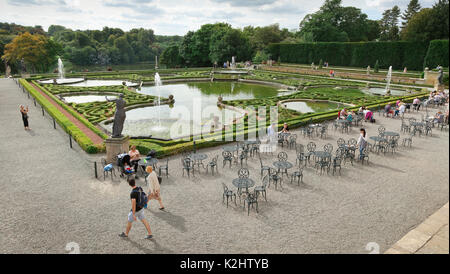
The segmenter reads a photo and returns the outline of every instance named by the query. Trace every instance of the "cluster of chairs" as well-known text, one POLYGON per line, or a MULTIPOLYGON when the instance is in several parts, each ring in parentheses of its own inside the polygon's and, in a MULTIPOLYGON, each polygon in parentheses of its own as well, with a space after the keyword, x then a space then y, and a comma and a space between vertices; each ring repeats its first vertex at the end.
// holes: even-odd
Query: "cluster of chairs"
POLYGON ((217 163, 218 161, 219 155, 215 155, 206 165, 202 163, 194 161, 189 155, 184 155, 181 160, 183 172, 183 174, 181 175, 185 176, 185 171, 190 178, 191 173, 194 177, 195 175, 195 170, 197 169, 198 173, 201 165, 206 171, 208 174, 210 169, 212 174, 213 175, 218 172, 218 167, 217 163))
MULTIPOLYGON (((270 183, 268 174, 262 178, 262 183, 256 186, 251 190, 247 188, 238 188, 235 190, 230 189, 225 183, 222 183, 223 189, 223 194, 222 196, 224 204, 226 199, 227 209, 229 205, 229 200, 233 201, 237 207, 237 198, 238 196, 241 204, 243 199, 243 209, 245 210, 247 204, 248 216, 251 208, 255 208, 255 209, 258 214, 258 199, 260 195, 267 201, 267 189, 270 183)), ((238 172, 239 179, 248 179, 250 175, 249 169, 244 168, 240 168, 238 172)))
MULTIPOLYGON (((114 157, 113 163, 108 163, 106 159, 104 158, 101 159, 101 164, 103 171, 103 179, 106 180, 106 177, 110 176, 112 181, 116 174, 116 168, 120 177, 124 178, 129 179, 134 176, 136 176, 140 170, 142 174, 147 185, 147 178, 149 174, 146 172, 144 168, 138 168, 138 170, 134 170, 133 168, 129 171, 125 170, 125 166, 127 165, 131 167, 131 160, 129 155, 126 152, 119 154, 114 157)), ((153 165, 154 170, 158 172, 158 176, 162 176, 164 172, 166 177, 170 176, 169 175, 169 158, 166 158, 163 162, 158 164, 158 161, 155 161, 153 165)))
POLYGON ((278 145, 279 143, 282 147, 286 146, 290 149, 292 149, 296 147, 297 141, 297 136, 296 134, 286 133, 278 133, 278 145))
POLYGON ((328 133, 328 125, 326 124, 318 124, 312 125, 314 124, 310 124, 306 126, 299 129, 304 138, 307 138, 312 139, 316 137, 318 137, 322 139, 326 138, 328 133))

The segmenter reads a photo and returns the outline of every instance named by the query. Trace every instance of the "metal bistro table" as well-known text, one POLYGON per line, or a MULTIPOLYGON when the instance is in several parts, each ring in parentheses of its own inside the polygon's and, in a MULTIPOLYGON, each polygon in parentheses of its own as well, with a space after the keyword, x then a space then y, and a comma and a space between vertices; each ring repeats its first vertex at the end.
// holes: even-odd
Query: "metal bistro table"
POLYGON ((389 131, 385 131, 383 134, 383 136, 390 138, 391 137, 395 137, 400 136, 400 134, 396 132, 389 131))
POLYGON ((246 193, 248 193, 248 189, 254 186, 255 184, 255 182, 250 178, 235 178, 237 179, 233 179, 232 184, 238 189, 238 193, 239 195, 242 194, 242 189, 246 189, 246 193))
POLYGON ((208 156, 206 154, 200 153, 193 153, 188 156, 190 159, 194 161, 194 165, 197 165, 199 168, 201 164, 204 168, 203 160, 207 159, 208 156))
POLYGON ((278 172, 281 170, 285 171, 281 174, 285 174, 284 173, 289 177, 287 170, 293 167, 293 164, 287 161, 277 161, 273 163, 274 167, 277 168, 278 172))
POLYGON ((246 145, 254 145, 259 143, 259 140, 255 140, 255 139, 253 140, 246 140, 243 142, 245 146, 246 145))
MULTIPOLYGON (((331 153, 324 151, 315 151, 314 154, 315 157, 323 159, 328 158, 332 157, 331 156, 331 153)), ((348 145, 344 145, 347 146, 348 148, 348 145)), ((344 147, 343 145, 342 147, 344 147)))

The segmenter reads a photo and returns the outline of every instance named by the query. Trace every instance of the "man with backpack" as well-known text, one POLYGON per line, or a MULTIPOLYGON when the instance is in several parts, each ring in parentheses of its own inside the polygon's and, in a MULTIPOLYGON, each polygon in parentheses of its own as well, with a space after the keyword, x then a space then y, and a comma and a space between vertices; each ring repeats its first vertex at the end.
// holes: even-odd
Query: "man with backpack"
POLYGON ((126 232, 122 232, 119 237, 127 238, 132 226, 132 223, 138 219, 144 224, 149 234, 144 239, 151 239, 153 238, 149 223, 147 221, 145 218, 143 209, 146 205, 148 200, 147 195, 143 192, 142 188, 135 185, 135 179, 131 178, 128 182, 132 190, 130 196, 132 208, 128 216, 128 220, 126 230, 126 232))

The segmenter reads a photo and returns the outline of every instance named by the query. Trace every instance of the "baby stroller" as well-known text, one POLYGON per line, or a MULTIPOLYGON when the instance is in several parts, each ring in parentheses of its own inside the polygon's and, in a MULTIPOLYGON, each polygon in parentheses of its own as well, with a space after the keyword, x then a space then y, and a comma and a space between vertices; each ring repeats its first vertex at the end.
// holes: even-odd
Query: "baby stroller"
POLYGON ((120 178, 121 177, 127 176, 127 181, 135 172, 131 165, 131 159, 129 155, 124 153, 125 154, 121 154, 117 155, 117 165, 119 169, 120 174, 120 178))

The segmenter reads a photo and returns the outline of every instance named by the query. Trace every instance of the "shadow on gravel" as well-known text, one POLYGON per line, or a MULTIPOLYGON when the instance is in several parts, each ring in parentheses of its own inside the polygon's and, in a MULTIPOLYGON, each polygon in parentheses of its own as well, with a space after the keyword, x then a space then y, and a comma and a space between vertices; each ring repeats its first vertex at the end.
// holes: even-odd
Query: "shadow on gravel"
POLYGON ((394 172, 403 173, 407 173, 403 170, 399 170, 401 169, 392 168, 391 166, 382 165, 377 163, 371 163, 372 168, 373 167, 377 167, 386 169, 390 170, 394 172))
POLYGON ((153 250, 146 247, 142 245, 135 241, 129 239, 129 238, 127 239, 126 239, 132 246, 140 250, 146 254, 165 253, 173 253, 173 251, 169 249, 163 247, 154 239, 148 240, 144 240, 147 241, 150 243, 154 244, 154 248, 153 250))
POLYGON ((161 219, 173 227, 181 231, 182 232, 186 232, 187 230, 185 224, 185 219, 181 216, 179 216, 174 214, 169 211, 165 210, 162 211, 158 210, 158 212, 150 211, 154 216, 160 219, 161 219))
POLYGON ((31 130, 27 130, 28 134, 30 134, 32 136, 36 136, 37 135, 34 131, 30 129, 31 130))

